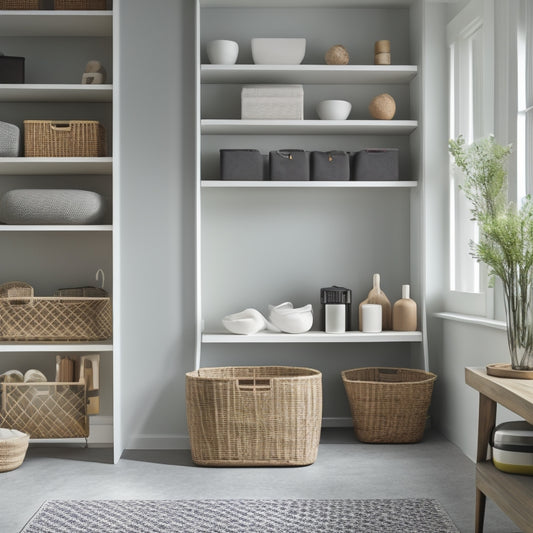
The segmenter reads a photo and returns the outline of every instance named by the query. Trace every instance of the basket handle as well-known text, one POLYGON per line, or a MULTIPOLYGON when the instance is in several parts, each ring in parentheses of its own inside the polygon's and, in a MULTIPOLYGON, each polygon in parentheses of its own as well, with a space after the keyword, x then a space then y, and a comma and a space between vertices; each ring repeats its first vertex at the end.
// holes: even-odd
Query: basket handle
POLYGON ((69 121, 57 121, 50 124, 50 128, 53 130, 66 131, 70 131, 72 126, 71 122, 69 121))
POLYGON ((241 391, 253 392, 257 392, 268 391, 272 389, 272 380, 264 378, 237 378, 237 388, 241 391))

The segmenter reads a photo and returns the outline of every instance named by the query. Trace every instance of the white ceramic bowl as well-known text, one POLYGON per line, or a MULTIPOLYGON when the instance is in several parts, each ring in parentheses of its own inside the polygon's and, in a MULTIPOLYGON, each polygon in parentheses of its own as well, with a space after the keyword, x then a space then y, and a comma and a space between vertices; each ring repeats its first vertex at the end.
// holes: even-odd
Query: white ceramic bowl
POLYGON ((251 40, 252 57, 255 64, 264 64, 275 65, 290 64, 295 65, 301 63, 305 55, 306 42, 306 38, 255 38, 251 40))
POLYGON ((227 65, 235 64, 237 60, 239 49, 238 43, 230 40, 214 40, 208 42, 206 50, 210 63, 215 64, 229 64, 227 65))
POLYGON ((346 120, 350 114, 352 106, 350 102, 342 100, 325 100, 320 102, 317 106, 316 110, 318 115, 320 119, 325 120, 346 120))
POLYGON ((269 309, 270 313, 269 318, 270 322, 277 328, 283 332, 295 334, 308 332, 311 329, 313 322, 312 306, 309 304, 299 308, 294 308, 292 302, 285 302, 276 306, 269 305, 269 309))

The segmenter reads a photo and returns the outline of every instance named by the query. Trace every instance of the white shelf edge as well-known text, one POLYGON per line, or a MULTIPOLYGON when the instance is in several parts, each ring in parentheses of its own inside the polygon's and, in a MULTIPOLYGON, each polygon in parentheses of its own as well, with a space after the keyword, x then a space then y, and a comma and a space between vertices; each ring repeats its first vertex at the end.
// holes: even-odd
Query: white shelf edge
POLYGON ((13 341, 0 341, 0 352, 90 352, 113 351, 113 341, 101 341, 70 343, 66 342, 62 343, 53 343, 55 342, 46 343, 38 341, 31 342, 13 341))
POLYGON ((201 119, 201 134, 261 134, 265 135, 272 134, 349 134, 406 135, 411 133, 417 128, 418 124, 416 120, 345 120, 341 121, 329 120, 252 120, 230 119, 201 119))
POLYGON ((254 335, 237 335, 229 333, 202 333, 202 343, 318 343, 372 343, 395 342, 422 342, 422 333, 418 331, 412 332, 387 331, 379 333, 347 332, 345 333, 333 334, 317 331, 313 331, 302 334, 291 334, 264 332, 260 332, 254 335))
POLYGON ((495 320, 480 316, 463 314, 452 312, 438 312, 433 314, 434 317, 466 324, 488 327, 506 331, 507 326, 505 321, 495 320))
POLYGON ((112 157, 4 157, 0 157, 0 175, 22 175, 26 174, 30 175, 83 174, 112 174, 112 157))
POLYGON ((259 181, 245 180, 241 181, 221 180, 201 180, 201 188, 213 188, 217 189, 234 188, 416 188, 419 182, 415 180, 381 181, 315 181, 311 180, 307 181, 271 181, 267 180, 259 181))
POLYGON ((274 83, 331 84, 407 84, 417 75, 418 69, 416 65, 268 65, 243 64, 229 65, 201 64, 201 80, 203 84, 274 83))
POLYGON ((73 232, 112 232, 112 225, 0 225, 0 232, 66 232, 64 231, 73 232))
POLYGON ((112 97, 113 89, 111 84, 89 85, 85 85, 81 84, 0 84, 0 102, 112 102, 112 97))

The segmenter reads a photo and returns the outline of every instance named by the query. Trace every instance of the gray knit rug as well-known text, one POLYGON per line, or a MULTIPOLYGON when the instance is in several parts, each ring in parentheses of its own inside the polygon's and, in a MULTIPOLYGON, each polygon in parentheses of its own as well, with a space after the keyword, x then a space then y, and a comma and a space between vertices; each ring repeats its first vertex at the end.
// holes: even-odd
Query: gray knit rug
POLYGON ((430 499, 331 500, 136 500, 46 501, 23 529, 21 533, 158 533, 166 532, 203 533, 349 533, 358 532, 373 533, 458 533, 458 530, 439 503, 430 499))

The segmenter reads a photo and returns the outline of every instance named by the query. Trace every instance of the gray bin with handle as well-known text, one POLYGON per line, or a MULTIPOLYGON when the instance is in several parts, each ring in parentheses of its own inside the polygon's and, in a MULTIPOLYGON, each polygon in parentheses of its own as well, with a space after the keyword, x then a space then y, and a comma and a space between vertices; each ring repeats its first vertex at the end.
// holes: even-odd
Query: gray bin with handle
POLYGON ((399 150, 396 148, 384 148, 382 149, 366 149, 355 153, 353 160, 353 176, 354 180, 367 181, 390 181, 399 180, 399 150))
POLYGON ((18 157, 20 152, 20 129, 16 125, 4 122, 0 122, 0 157, 18 157))

